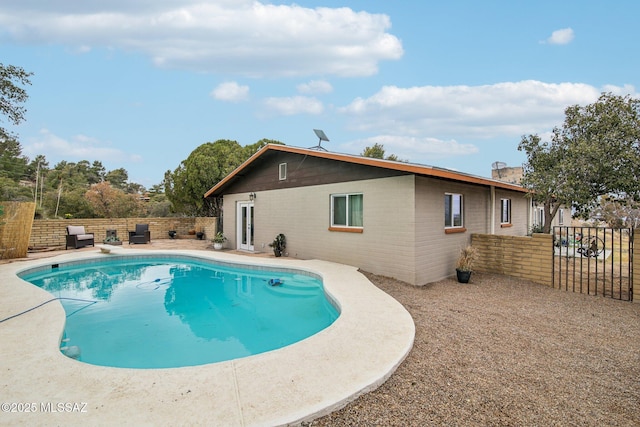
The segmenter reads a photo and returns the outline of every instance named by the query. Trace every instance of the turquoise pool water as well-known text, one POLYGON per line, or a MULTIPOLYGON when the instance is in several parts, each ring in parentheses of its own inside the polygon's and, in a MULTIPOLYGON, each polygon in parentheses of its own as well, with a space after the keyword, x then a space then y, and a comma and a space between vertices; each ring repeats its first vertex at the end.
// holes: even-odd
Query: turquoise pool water
POLYGON ((130 368, 166 368, 199 365, 244 357, 280 348, 308 337, 331 325, 340 314, 328 300, 318 277, 303 272, 267 270, 227 265, 184 257, 172 258, 152 256, 131 260, 124 257, 97 262, 54 265, 46 268, 20 274, 21 278, 42 288, 59 298, 67 314, 61 350, 64 354, 90 364, 130 368))

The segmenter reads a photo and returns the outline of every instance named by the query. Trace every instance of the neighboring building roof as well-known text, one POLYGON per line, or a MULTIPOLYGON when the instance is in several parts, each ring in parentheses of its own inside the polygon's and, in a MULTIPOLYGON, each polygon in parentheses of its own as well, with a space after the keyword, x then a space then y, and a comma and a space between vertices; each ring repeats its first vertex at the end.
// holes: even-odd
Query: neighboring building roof
POLYGON ((291 153, 360 165, 364 165, 429 177, 451 180, 460 182, 505 189, 527 193, 528 191, 522 186, 488 178, 481 177, 436 167, 411 163, 386 160, 354 155, 337 153, 313 149, 274 144, 267 144, 207 192, 203 197, 208 197, 221 194, 226 186, 235 180, 245 175, 246 171, 250 168, 253 162, 269 151, 275 151, 291 153))

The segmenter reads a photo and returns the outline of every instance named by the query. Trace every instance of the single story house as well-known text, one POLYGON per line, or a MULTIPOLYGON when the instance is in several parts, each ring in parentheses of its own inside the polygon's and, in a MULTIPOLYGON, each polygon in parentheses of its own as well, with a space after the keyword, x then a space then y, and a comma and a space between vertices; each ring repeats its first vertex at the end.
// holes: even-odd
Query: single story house
POLYGON ((282 145, 268 144, 207 192, 204 197, 223 197, 223 232, 228 240, 228 247, 241 250, 261 252, 271 251, 269 245, 280 232, 286 236, 286 255, 303 259, 319 259, 352 265, 373 273, 396 278, 414 285, 429 283, 455 274, 455 265, 460 249, 469 243, 471 233, 482 233, 525 236, 531 224, 531 203, 526 190, 519 185, 428 166, 282 145))

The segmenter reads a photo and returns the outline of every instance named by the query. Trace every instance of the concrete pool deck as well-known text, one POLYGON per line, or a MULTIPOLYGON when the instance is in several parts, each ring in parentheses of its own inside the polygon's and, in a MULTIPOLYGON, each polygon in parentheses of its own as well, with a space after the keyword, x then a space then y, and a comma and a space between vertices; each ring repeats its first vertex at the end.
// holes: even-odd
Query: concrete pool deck
MULTIPOLYGON (((59 346, 65 320, 65 314, 60 302, 54 301, 27 313, 0 323, 0 404, 0 425, 212 425, 239 426, 299 424, 338 409, 361 394, 376 388, 392 374, 411 349, 415 332, 413 320, 403 306, 369 282, 355 267, 316 260, 245 256, 227 252, 196 250, 171 250, 166 252, 231 262, 311 271, 321 276, 326 290, 340 305, 341 315, 331 326, 309 338, 278 350, 236 360, 192 367, 146 370, 100 367, 69 359, 60 353, 59 346)), ((50 294, 18 278, 17 272, 38 266, 112 255, 101 254, 99 248, 86 248, 80 251, 66 251, 62 255, 0 265, 0 321, 51 299, 50 294)), ((124 255, 159 254, 158 250, 117 248, 112 252, 124 255)))

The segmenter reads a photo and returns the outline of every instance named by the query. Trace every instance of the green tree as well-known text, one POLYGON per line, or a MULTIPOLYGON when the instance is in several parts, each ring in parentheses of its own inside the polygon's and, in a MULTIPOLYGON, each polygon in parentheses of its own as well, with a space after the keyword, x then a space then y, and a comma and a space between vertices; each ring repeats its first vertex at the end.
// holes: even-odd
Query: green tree
POLYGON ((384 159, 385 154, 385 150, 383 145, 381 144, 375 143, 373 147, 368 147, 370 146, 365 147, 365 148, 361 154, 363 156, 367 157, 380 159, 384 159))
POLYGON ((127 188, 128 175, 127 171, 123 168, 120 168, 109 171, 105 176, 104 179, 110 182, 112 187, 123 190, 127 188))
POLYGON ((108 181, 104 181, 90 186, 92 187, 85 193, 85 197, 91 206, 96 216, 108 218, 138 216, 143 212, 143 208, 138 198, 134 195, 125 193, 123 190, 112 187, 108 181))
POLYGON ((11 137, 0 138, 0 200, 13 200, 20 201, 33 200, 33 188, 23 185, 20 181, 29 179, 28 166, 28 158, 22 155, 22 149, 18 141, 11 137))
MULTIPOLYGON (((0 63, 0 115, 6 117, 11 124, 17 125, 24 120, 26 109, 22 104, 28 99, 28 95, 23 86, 32 84, 29 79, 32 73, 26 72, 23 68, 0 63)), ((0 141, 7 138, 11 135, 4 127, 0 127, 0 141)))
POLYGON ((66 188, 63 181, 58 189, 45 192, 43 203, 45 209, 48 217, 59 218, 64 218, 67 214, 74 218, 94 218, 95 214, 90 204, 85 196, 86 190, 81 188, 70 189, 66 188))
POLYGON ((637 228, 640 224, 640 207, 628 200, 624 200, 614 199, 608 196, 604 196, 600 198, 600 206, 594 210, 594 214, 601 219, 606 222, 609 226, 619 228, 637 228))
POLYGON ((0 175, 11 179, 17 183, 21 179, 26 176, 28 160, 25 156, 22 155, 22 149, 18 141, 12 138, 7 138, 5 139, 0 139, 0 175))
POLYGON ((216 212, 215 202, 203 197, 205 192, 231 172, 244 161, 244 151, 238 142, 229 140, 218 140, 212 143, 206 143, 196 148, 173 172, 167 171, 165 175, 165 193, 176 211, 187 215, 204 216, 214 216, 216 212))
POLYGON ((88 182, 91 184, 99 183, 105 180, 106 170, 104 166, 103 166, 101 162, 96 160, 91 165, 91 166, 88 170, 88 182))
POLYGON ((44 176, 49 168, 49 164, 44 155, 37 155, 34 159, 30 161, 27 167, 26 174, 29 180, 35 182, 37 174, 39 179, 44 176))
POLYGON ((203 144, 195 149, 173 172, 167 171, 163 182, 166 196, 172 204, 175 212, 189 215, 202 216, 218 216, 221 201, 209 198, 205 199, 204 194, 211 188, 261 148, 270 143, 279 144, 283 143, 274 140, 262 139, 254 144, 243 147, 236 141, 228 140, 220 140, 203 144))
POLYGON ((25 201, 33 201, 32 189, 28 187, 20 185, 14 181, 8 178, 0 176, 0 200, 25 201))
POLYGON ((640 166, 640 100, 603 93, 596 103, 581 107, 577 105, 568 107, 565 111, 565 120, 562 128, 554 128, 550 142, 542 142, 538 135, 530 135, 522 138, 518 148, 527 154, 522 185, 531 190, 533 200, 544 205, 545 221, 543 232, 549 233, 553 219, 561 205, 572 206, 578 215, 586 218, 599 203, 600 197, 605 196, 637 204, 640 200, 640 166))
POLYGON ((380 159, 384 159, 394 161, 402 161, 394 154, 388 155, 385 159, 385 152, 384 145, 377 143, 375 143, 373 147, 368 147, 370 146, 365 147, 365 148, 361 154, 362 156, 367 157, 380 159))

